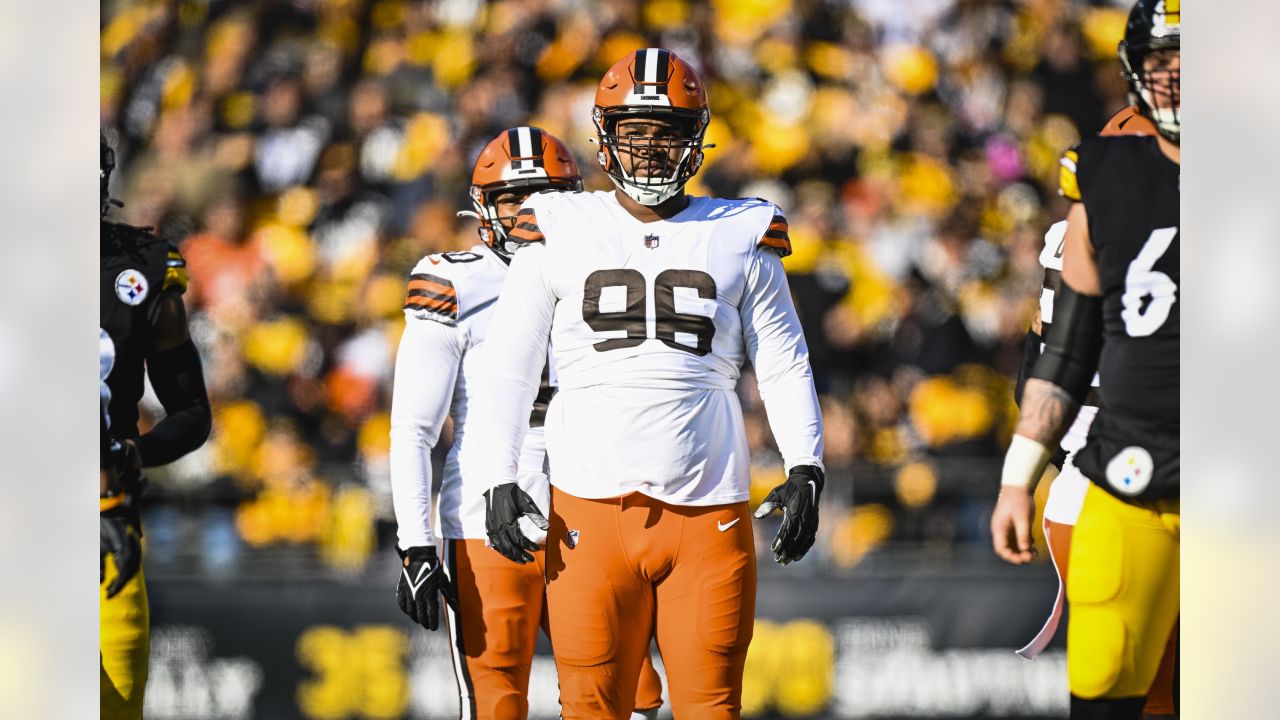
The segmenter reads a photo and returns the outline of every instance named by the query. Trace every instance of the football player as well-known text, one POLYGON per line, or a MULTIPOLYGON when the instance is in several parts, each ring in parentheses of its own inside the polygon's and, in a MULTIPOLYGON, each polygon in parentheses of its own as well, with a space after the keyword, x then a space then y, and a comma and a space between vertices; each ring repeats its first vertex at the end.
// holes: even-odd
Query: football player
POLYGON ((525 201, 509 238, 521 245, 495 311, 474 427, 488 442, 483 451, 464 455, 461 462, 488 481, 486 527, 493 548, 517 563, 528 563, 535 544, 520 528, 534 503, 518 482, 520 449, 549 339, 560 388, 548 407, 545 429, 553 497, 547 552, 548 608, 565 718, 624 718, 631 707, 638 672, 654 631, 670 682, 669 696, 675 717, 725 718, 740 716, 743 669, 754 623, 756 567, 748 497, 748 446, 736 386, 744 360, 751 361, 789 477, 771 493, 756 515, 784 511, 772 552, 780 564, 802 559, 814 542, 823 483, 821 418, 805 344, 780 259, 791 252, 786 219, 768 201, 693 197, 683 191, 701 165, 709 113, 705 85, 691 66, 668 49, 635 50, 610 68, 598 85, 593 110, 599 164, 616 186, 612 192, 537 194, 525 201))
POLYGON ((1176 0, 1138 1, 1131 12, 1119 52, 1138 110, 1155 125, 1156 134, 1088 137, 1067 154, 1061 190, 1073 201, 1064 238, 1062 280, 1044 350, 1024 388, 1022 414, 1005 460, 1001 491, 991 523, 996 554, 1017 564, 1031 559, 1030 527, 1033 509, 1028 488, 1040 476, 1090 388, 1096 370, 1106 380, 1099 389, 1099 410, 1072 462, 1088 480, 1071 539, 1066 595, 1071 611, 1068 632, 1068 664, 1072 718, 1139 718, 1178 617, 1180 512, 1179 397, 1179 161, 1180 13, 1176 0))
POLYGON ((212 424, 199 355, 189 336, 182 295, 187 287, 186 264, 176 247, 143 229, 106 220, 113 201, 108 194, 109 178, 115 166, 114 152, 103 133, 100 137, 101 228, 100 233, 101 304, 100 309, 100 369, 105 371, 102 462, 100 469, 100 558, 102 562, 100 608, 100 717, 105 718, 141 718, 149 652, 149 611, 141 559, 139 497, 146 484, 141 474, 144 468, 168 464, 204 444, 212 424), (144 389, 144 370, 167 415, 146 433, 138 435, 138 405, 144 389))
MULTIPOLYGON (((1063 438, 1041 481, 1050 483, 1044 510, 1043 528, 1050 555, 1059 579, 1059 591, 1048 619, 1034 639, 1017 653, 1029 659, 1036 657, 1049 643, 1057 631, 1065 604, 1065 581, 1068 575, 1071 532, 1078 517, 1089 482, 1073 464, 1074 453, 1085 445, 1089 426, 1097 410, 1098 378, 1095 374, 1091 388, 1078 413, 1063 438)), ((1067 225, 1065 220, 1054 224, 1046 234, 1040 261, 1045 271, 1038 312, 1028 333, 1023 363, 1019 375, 1017 396, 1020 402, 1021 389, 1043 350, 1043 339, 1052 325, 1054 298, 1061 289, 1063 243, 1067 225)), ((1175 626, 1144 709, 1144 718, 1154 720, 1175 715, 1173 680, 1176 666, 1177 631, 1175 626)), ((1128 106, 1113 116, 1099 134, 1106 136, 1131 134, 1155 136, 1155 126, 1134 106, 1128 106)), ((1069 187, 1075 171, 1075 160, 1069 156, 1062 158, 1062 178, 1069 187)))
MULTIPOLYGON (((449 630, 463 718, 510 720, 528 716, 527 692, 538 627, 545 626, 544 552, 533 546, 530 565, 515 566, 486 549, 484 490, 489 486, 458 463, 458 454, 473 446, 486 447, 490 439, 482 432, 473 432, 468 416, 472 393, 479 383, 476 351, 486 343, 494 305, 509 271, 511 235, 521 203, 534 192, 581 190, 577 161, 559 139, 536 127, 516 127, 503 132, 485 146, 474 165, 470 194, 474 211, 459 214, 478 217, 481 241, 468 251, 427 255, 411 272, 405 306, 406 324, 397 355, 391 421, 391 476, 402 567, 396 596, 401 610, 429 631, 439 628, 441 594, 446 598, 443 610, 449 630), (447 457, 437 510, 444 543, 443 561, 437 557, 432 521, 431 453, 449 416, 453 419, 454 443, 447 457)), ((529 510, 542 518, 550 500, 542 429, 547 403, 554 392, 545 343, 539 367, 541 381, 532 412, 524 415, 527 431, 520 454, 518 482, 530 503, 529 510)), ((661 703, 661 682, 646 656, 646 668, 634 707, 642 716, 653 716, 661 703)))

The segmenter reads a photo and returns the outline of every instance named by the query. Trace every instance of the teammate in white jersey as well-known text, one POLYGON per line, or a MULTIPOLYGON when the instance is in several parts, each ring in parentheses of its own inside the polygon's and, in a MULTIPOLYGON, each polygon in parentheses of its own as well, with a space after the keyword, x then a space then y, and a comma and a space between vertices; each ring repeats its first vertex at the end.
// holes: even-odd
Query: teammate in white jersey
POLYGON ((593 111, 601 166, 617 186, 614 192, 537 194, 524 203, 511 239, 526 244, 516 254, 492 323, 472 426, 492 443, 461 458, 464 469, 489 481, 488 530, 493 547, 519 563, 533 545, 517 526, 528 501, 518 485, 518 458, 546 344, 550 339, 560 389, 546 412, 546 442, 550 460, 553 512, 547 543, 548 610, 559 675, 563 718, 626 717, 642 659, 655 632, 670 682, 671 708, 677 717, 724 718, 740 716, 742 674, 755 616, 755 555, 748 505, 748 445, 735 388, 743 362, 750 360, 790 477, 761 506, 758 517, 782 507, 783 521, 772 549, 782 564, 802 558, 814 542, 822 485, 822 425, 807 352, 780 258, 791 252, 786 222, 778 208, 763 200, 726 200, 687 196, 683 187, 699 168, 709 113, 704 86, 693 68, 668 50, 646 49, 630 54, 611 68, 598 86, 593 111))
MULTIPOLYGON (((484 344, 493 307, 506 276, 511 255, 506 242, 520 204, 534 191, 581 189, 579 170, 570 152, 558 139, 536 127, 518 127, 503 132, 483 149, 473 171, 471 195, 482 241, 469 251, 428 255, 415 267, 409 281, 405 311, 407 319, 397 358, 392 408, 391 461, 393 494, 403 566, 396 594, 402 611, 431 631, 439 626, 439 594, 444 593, 463 718, 517 720, 528 715, 527 691, 537 631, 544 618, 545 585, 540 552, 534 552, 536 563, 520 568, 485 549, 484 491, 489 485, 460 467, 457 455, 469 446, 486 444, 483 434, 472 434, 468 420, 469 400, 477 382, 477 349, 484 344), (439 525, 444 541, 444 563, 437 560, 432 522, 431 453, 448 415, 453 418, 454 442, 446 461, 438 506, 439 525)), ((531 415, 527 407, 523 421, 528 429, 519 455, 517 480, 540 514, 549 502, 542 429, 543 417, 553 389, 545 348, 536 370, 543 377, 531 415)), ((650 712, 661 704, 661 684, 652 667, 647 665, 636 707, 650 712)))

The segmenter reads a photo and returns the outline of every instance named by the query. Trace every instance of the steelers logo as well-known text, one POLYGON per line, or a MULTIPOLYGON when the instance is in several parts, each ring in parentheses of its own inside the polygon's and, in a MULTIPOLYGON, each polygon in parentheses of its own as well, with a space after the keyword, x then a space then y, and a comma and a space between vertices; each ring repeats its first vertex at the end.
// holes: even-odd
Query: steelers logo
POLYGON ((115 288, 118 298, 126 304, 133 306, 141 304, 147 296, 149 287, 146 277, 139 271, 131 269, 124 271, 117 276, 115 283, 115 288))
POLYGON ((1153 459, 1148 451, 1138 446, 1131 446, 1123 449, 1107 464, 1105 472, 1108 483, 1119 493, 1130 496, 1139 495, 1150 483, 1154 469, 1153 459))

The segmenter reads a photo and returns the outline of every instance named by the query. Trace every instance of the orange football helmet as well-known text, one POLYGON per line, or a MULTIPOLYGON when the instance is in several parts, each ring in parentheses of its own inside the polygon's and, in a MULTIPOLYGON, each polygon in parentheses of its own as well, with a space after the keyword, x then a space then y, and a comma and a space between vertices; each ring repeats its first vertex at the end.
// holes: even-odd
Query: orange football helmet
POLYGON ((1151 120, 1141 113, 1137 106, 1127 106, 1110 118, 1099 134, 1103 136, 1132 135, 1155 135, 1157 131, 1151 120))
POLYGON ((573 155, 564 143, 549 133, 537 127, 521 126, 504 131, 488 143, 480 153, 474 166, 469 193, 474 210, 458 212, 460 216, 474 216, 480 220, 478 231, 484 243, 500 254, 509 256, 512 250, 506 247, 508 233, 515 225, 515 216, 501 217, 495 199, 503 193, 512 191, 529 194, 550 189, 581 191, 583 187, 578 166, 573 155))
POLYGON ((710 117, 705 86, 694 68, 668 49, 648 48, 635 51, 614 64, 605 74, 597 88, 592 117, 597 133, 597 161, 619 189, 641 204, 655 206, 676 195, 700 168, 703 158, 703 141, 710 117), (684 129, 682 135, 672 139, 620 138, 616 131, 618 120, 635 117, 672 119, 684 129), (620 146, 628 158, 643 157, 658 150, 682 149, 682 153, 668 175, 641 175, 629 172, 619 157, 620 146))

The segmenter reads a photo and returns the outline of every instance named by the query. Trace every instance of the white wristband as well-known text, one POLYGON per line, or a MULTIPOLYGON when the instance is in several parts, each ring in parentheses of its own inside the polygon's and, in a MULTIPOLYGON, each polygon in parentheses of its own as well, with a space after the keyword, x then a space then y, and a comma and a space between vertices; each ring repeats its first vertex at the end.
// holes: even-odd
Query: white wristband
POLYGON ((1029 487, 1040 477, 1048 463, 1051 456, 1051 451, 1039 442, 1025 436, 1014 434, 1006 454, 1001 477, 1001 486, 1029 487))

